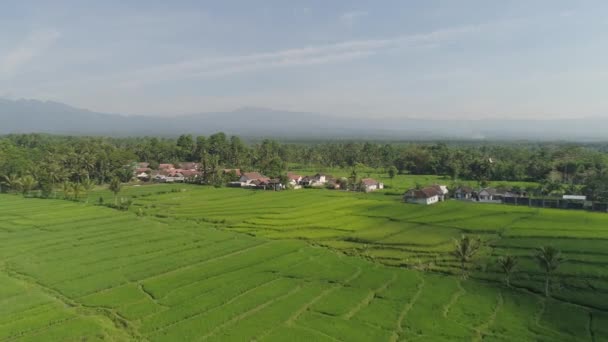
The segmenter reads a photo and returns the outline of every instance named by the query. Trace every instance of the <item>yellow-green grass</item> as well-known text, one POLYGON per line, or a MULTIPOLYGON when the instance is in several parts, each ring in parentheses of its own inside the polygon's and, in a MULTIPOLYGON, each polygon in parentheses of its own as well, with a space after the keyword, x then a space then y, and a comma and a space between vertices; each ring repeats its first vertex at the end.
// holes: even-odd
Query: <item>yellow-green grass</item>
MULTIPOLYGON (((4 339, 41 340, 140 340, 163 341, 188 340, 353 340, 496 340, 582 341, 607 339, 601 286, 606 283, 599 264, 604 261, 599 239, 573 239, 570 235, 552 238, 567 250, 580 250, 577 256, 584 267, 574 270, 568 264, 559 273, 561 287, 549 301, 527 289, 538 291, 542 278, 532 261, 522 260, 522 268, 515 277, 513 290, 499 284, 492 257, 509 252, 532 252, 538 241, 517 245, 524 237, 501 237, 526 219, 550 216, 553 211, 501 206, 446 202, 430 208, 377 199, 373 196, 319 190, 283 192, 267 192, 188 186, 178 187, 180 191, 161 194, 163 186, 149 188, 152 195, 135 197, 131 213, 103 207, 57 200, 24 199, 13 195, 0 195, 0 336, 4 339), (450 255, 451 239, 465 231, 479 232, 489 243, 477 260, 474 277, 464 280, 456 275, 411 270, 422 262, 435 263, 429 268, 457 274, 450 255), (471 220, 475 209, 487 220, 477 227, 462 228, 458 220, 471 220), (580 279, 594 281, 596 293, 582 287, 580 279), (584 249, 588 241, 598 241, 598 248, 584 249), (436 215, 454 215, 455 220, 438 220, 436 215), (144 216, 137 216, 135 210, 142 208, 144 216)), ((604 229, 598 216, 575 211, 593 223, 588 229, 604 229)))
MULTIPOLYGON (((390 178, 387 170, 371 168, 360 168, 356 170, 358 179, 370 177, 382 182, 389 188, 384 192, 400 191, 404 191, 419 185, 444 184, 448 185, 457 184, 466 185, 474 187, 479 187, 479 182, 471 180, 454 180, 447 176, 431 175, 397 174, 394 178, 390 178)), ((337 178, 342 177, 349 178, 352 174, 352 168, 340 168, 336 167, 332 168, 327 167, 315 168, 311 168, 294 165, 290 167, 290 172, 302 175, 313 175, 320 172, 330 175, 337 178)), ((534 182, 516 181, 489 181, 488 186, 501 187, 499 186, 512 187, 517 186, 521 188, 534 187, 538 184, 534 182)))
POLYGON ((564 295, 570 287, 579 294, 571 299, 579 304, 608 309, 608 293, 605 286, 599 286, 594 283, 608 283, 608 252, 604 249, 608 242, 608 214, 464 202, 451 200, 434 206, 423 206, 401 203, 396 197, 324 190, 300 190, 279 192, 236 189, 218 189, 206 187, 184 187, 183 191, 134 199, 135 205, 147 214, 190 221, 211 223, 217 227, 264 238, 288 240, 298 239, 337 250, 346 254, 362 256, 387 265, 420 268, 455 274, 460 273, 459 264, 452 254, 454 240, 465 234, 481 237, 485 241, 484 247, 470 267, 473 276, 499 282, 503 279, 496 264, 498 257, 508 254, 520 256, 520 264, 513 277, 513 284, 542 293, 543 275, 533 256, 540 246, 551 245, 561 249, 568 260, 556 273, 556 289, 562 288, 564 295))

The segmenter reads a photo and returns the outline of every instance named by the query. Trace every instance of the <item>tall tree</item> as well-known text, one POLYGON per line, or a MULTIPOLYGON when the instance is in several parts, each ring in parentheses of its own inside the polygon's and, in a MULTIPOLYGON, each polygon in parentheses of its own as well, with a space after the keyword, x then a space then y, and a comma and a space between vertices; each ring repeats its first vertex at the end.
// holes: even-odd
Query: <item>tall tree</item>
POLYGON ((548 297, 549 295, 550 278, 553 273, 557 270, 560 265, 564 260, 562 256, 560 251, 555 248, 551 246, 543 246, 538 249, 536 256, 537 261, 540 267, 545 273, 545 296, 548 297))
POLYGON ((31 175, 27 175, 22 177, 21 176, 20 182, 23 195, 26 196, 33 190, 36 185, 36 179, 31 175))
POLYGON ((114 177, 111 181, 109 185, 109 189, 114 195, 114 205, 117 205, 117 196, 120 191, 121 191, 122 185, 119 178, 118 177, 114 177))
POLYGON ((0 178, 0 185, 4 187, 8 190, 11 191, 18 191, 21 187, 21 181, 17 174, 7 174, 9 175, 5 175, 0 178))
POLYGON ((481 247, 482 243, 480 238, 472 238, 463 234, 460 239, 455 241, 453 255, 460 261, 461 267, 462 276, 465 277, 466 275, 466 263, 470 262, 471 260, 481 247))
POLYGON ((505 282, 508 287, 510 287, 510 278, 512 273, 515 269, 517 265, 517 258, 513 256, 509 255, 505 255, 507 256, 503 256, 498 259, 498 263, 502 271, 505 275, 505 282))

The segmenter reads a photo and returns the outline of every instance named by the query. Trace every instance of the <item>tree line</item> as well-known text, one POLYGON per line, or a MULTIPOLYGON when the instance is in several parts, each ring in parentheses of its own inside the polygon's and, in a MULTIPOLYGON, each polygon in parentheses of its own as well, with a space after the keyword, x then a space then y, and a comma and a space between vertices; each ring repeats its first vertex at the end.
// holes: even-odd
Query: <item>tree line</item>
MULTIPOLYGON (((550 283, 551 279, 561 264, 565 261, 559 250, 551 246, 540 246, 533 256, 544 275, 544 293, 547 298, 550 294, 550 283)), ((467 277, 467 265, 482 247, 483 243, 481 239, 464 235, 454 242, 454 249, 452 253, 460 263, 463 278, 467 277)), ((498 258, 497 261, 500 271, 504 273, 504 281, 507 286, 511 288, 511 277, 518 265, 518 258, 511 255, 506 255, 498 258)))
MULTIPOLYGON (((127 182, 133 174, 128 165, 134 161, 149 162, 153 168, 160 163, 199 162, 211 182, 224 167, 252 171, 259 171, 271 177, 279 177, 295 165, 309 169, 354 168, 361 166, 384 170, 390 174, 427 174, 444 176, 454 180, 474 180, 482 184, 489 181, 530 181, 540 183, 546 193, 559 189, 582 192, 594 200, 608 201, 608 156, 606 146, 556 143, 386 142, 354 141, 316 141, 292 143, 266 139, 255 142, 246 142, 237 136, 229 136, 221 132, 208 136, 182 135, 176 138, 143 137, 123 138, 58 136, 39 134, 12 134, 0 138, 0 176, 3 180, 3 190, 11 189, 11 183, 25 176, 32 176, 35 187, 48 193, 64 182, 79 183, 108 184, 114 177, 127 182)), ((25 178, 18 181, 30 185, 31 179, 25 178)))

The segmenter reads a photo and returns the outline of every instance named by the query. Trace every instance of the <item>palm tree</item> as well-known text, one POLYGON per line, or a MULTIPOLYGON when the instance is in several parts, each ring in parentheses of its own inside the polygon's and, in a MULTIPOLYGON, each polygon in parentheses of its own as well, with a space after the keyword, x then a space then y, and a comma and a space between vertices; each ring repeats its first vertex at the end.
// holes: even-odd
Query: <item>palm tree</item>
POLYGON ((78 200, 83 190, 83 185, 79 182, 75 182, 71 184, 71 190, 74 196, 74 200, 78 200))
POLYGON ((559 266, 564 260, 561 255, 561 252, 555 248, 551 246, 544 246, 540 247, 536 255, 536 258, 538 262, 540 267, 544 270, 545 274, 545 296, 548 297, 549 295, 549 283, 551 274, 556 271, 559 266))
POLYGON ((19 177, 15 174, 8 174, 10 175, 5 175, 0 178, 0 184, 10 190, 19 190, 21 186, 21 183, 19 177))
MULTIPOLYGON (((87 193, 91 191, 94 188, 95 184, 89 177, 82 182, 82 186, 85 193, 87 193)), ((86 203, 88 203, 88 195, 86 198, 86 203)))
POLYGON ((19 181, 21 185, 21 189, 24 196, 28 195, 31 190, 35 187, 36 183, 36 179, 31 175, 27 175, 23 177, 19 179, 19 181))
POLYGON ((113 192, 114 196, 114 204, 117 205, 117 194, 120 192, 122 185, 119 178, 118 177, 114 177, 111 181, 109 185, 109 190, 113 192))
POLYGON ((64 198, 64 199, 68 199, 72 191, 72 186, 70 182, 66 181, 65 180, 62 184, 62 190, 64 198))
POLYGON ((510 287, 510 277, 512 273, 517 265, 518 262, 516 257, 510 255, 506 255, 506 256, 501 257, 498 259, 498 263, 501 269, 505 275, 505 282, 508 287, 510 287))
POLYGON ((466 263, 470 261, 474 255, 478 252, 481 247, 481 238, 476 238, 472 239, 472 238, 468 236, 463 235, 459 240, 455 240, 455 248, 452 254, 459 260, 461 264, 462 276, 465 277, 466 263))

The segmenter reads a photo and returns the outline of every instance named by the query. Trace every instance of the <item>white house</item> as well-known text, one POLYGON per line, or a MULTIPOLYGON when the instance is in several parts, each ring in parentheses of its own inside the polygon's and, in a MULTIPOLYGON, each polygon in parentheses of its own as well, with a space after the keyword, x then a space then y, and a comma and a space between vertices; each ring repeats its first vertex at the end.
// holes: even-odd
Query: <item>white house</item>
POLYGON ((258 186, 260 182, 266 182, 270 180, 269 178, 265 176, 258 172, 246 172, 241 174, 241 176, 238 182, 232 182, 235 183, 240 184, 241 187, 254 187, 258 186))
POLYGON ((308 176, 304 177, 301 181, 301 185, 306 186, 319 187, 325 185, 327 182, 327 176, 323 174, 319 173, 315 174, 317 175, 312 176, 308 176))
POLYGON ((455 190, 454 194, 454 198, 461 200, 469 200, 473 199, 473 195, 474 191, 473 189, 469 187, 463 186, 455 190))
POLYGON ((439 191, 433 187, 428 187, 421 189, 411 189, 406 192, 403 197, 405 202, 410 203, 426 205, 434 204, 440 201, 440 196, 445 196, 439 191))
POLYGON ((439 185, 436 184, 431 186, 431 188, 433 188, 437 191, 439 198, 440 201, 444 201, 447 196, 449 192, 447 186, 443 185, 439 185))
POLYGON ((300 189, 301 187, 301 185, 300 184, 303 178, 302 176, 291 172, 287 172, 287 177, 289 181, 290 186, 294 189, 300 189))
POLYGON ((562 199, 567 200, 584 201, 588 200, 587 199, 587 197, 583 195, 563 195, 562 199))
POLYGON ((493 188, 485 188, 480 191, 479 190, 478 196, 479 202, 500 203, 502 203, 503 198, 505 197, 505 193, 493 188))
POLYGON ((376 179, 369 178, 366 178, 362 179, 360 184, 361 188, 361 190, 365 192, 369 192, 384 188, 384 184, 375 180, 376 179))

